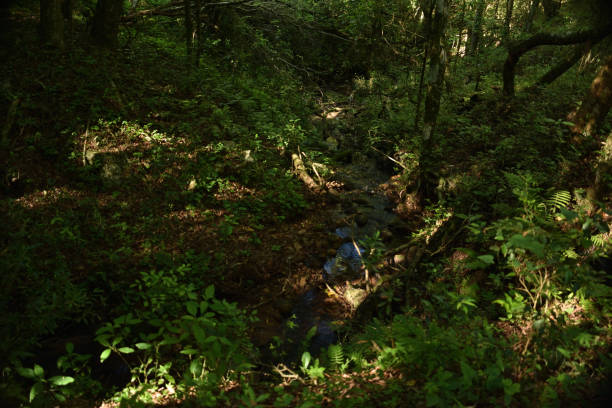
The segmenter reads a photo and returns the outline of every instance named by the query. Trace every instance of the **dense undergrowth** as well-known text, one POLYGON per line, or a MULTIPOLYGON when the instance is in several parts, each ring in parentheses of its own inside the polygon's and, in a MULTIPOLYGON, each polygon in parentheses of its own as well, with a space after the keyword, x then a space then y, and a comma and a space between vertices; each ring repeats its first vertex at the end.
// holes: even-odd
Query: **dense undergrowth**
MULTIPOLYGON (((434 147, 438 174, 437 198, 420 207, 411 203, 419 157, 413 92, 419 79, 401 66, 362 61, 375 41, 354 52, 340 46, 342 61, 335 61, 325 52, 310 54, 301 69, 293 64, 301 38, 291 27, 277 27, 276 36, 255 30, 258 22, 227 15, 205 40, 198 67, 186 55, 178 27, 162 18, 124 28, 119 51, 101 51, 76 37, 68 51, 37 47, 34 24, 21 19, 2 66, 2 112, 18 99, 18 108, 9 145, 2 148, 3 174, 0 311, 0 399, 14 406, 93 406, 103 400, 134 406, 158 405, 215 406, 573 406, 603 404, 610 371, 610 265, 610 200, 594 203, 586 197, 597 143, 575 144, 564 115, 587 88, 592 76, 570 71, 575 85, 562 82, 520 94, 510 103, 499 98, 497 73, 481 74, 479 90, 459 80, 443 97, 438 129, 443 136, 434 147), (307 191, 291 168, 290 154, 298 150, 312 163, 323 163, 317 176, 328 178, 337 162, 374 157, 396 173, 393 181, 397 212, 414 219, 413 250, 406 255, 415 263, 390 265, 376 236, 366 266, 381 278, 353 319, 338 328, 339 340, 316 357, 307 351, 312 331, 303 340, 300 361, 273 366, 284 358, 279 337, 258 348, 251 339, 258 317, 252 310, 269 281, 279 278, 268 271, 280 265, 302 220, 316 217, 322 197, 307 191), (310 120, 327 104, 343 107, 348 119, 329 128, 310 120), (327 83, 323 93, 316 84, 317 72, 327 83), (270 258, 260 269, 256 258, 270 258)), ((363 32, 362 21, 338 12, 342 35, 363 32)), ((519 89, 541 73, 535 56, 525 69, 519 89)), ((502 64, 504 56, 497 49, 479 57, 493 68, 502 64)), ((475 66, 469 61, 453 65, 455 77, 469 76, 475 66)), ((370 10, 353 12, 365 19, 370 10)))

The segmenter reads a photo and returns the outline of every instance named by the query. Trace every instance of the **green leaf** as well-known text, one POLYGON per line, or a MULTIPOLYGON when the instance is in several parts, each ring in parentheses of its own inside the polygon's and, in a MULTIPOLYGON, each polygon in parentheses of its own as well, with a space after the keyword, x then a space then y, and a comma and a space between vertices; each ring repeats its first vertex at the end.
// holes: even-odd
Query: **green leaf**
POLYGON ((43 377, 44 375, 44 370, 40 365, 36 364, 35 364, 33 372, 36 377, 43 377))
POLYGON ((215 286, 211 285, 207 287, 205 291, 205 297, 206 299, 210 299, 213 298, 214 294, 214 287, 215 286))
POLYGON ((67 376, 55 376, 50 378, 49 377, 49 382, 54 385, 59 386, 64 386, 68 384, 72 383, 75 381, 73 377, 67 376))
POLYGON ((195 324, 192 328, 194 336, 198 344, 202 345, 206 343, 206 335, 204 331, 200 326, 196 325, 195 324))
POLYGON ((103 362, 109 357, 111 353, 111 349, 107 348, 108 349, 103 350, 101 354, 100 355, 100 360, 101 364, 103 362))
POLYGON ((515 234, 509 239, 508 243, 515 247, 519 248, 528 249, 537 256, 544 259, 544 245, 532 238, 528 236, 524 236, 520 234, 515 234))
POLYGON ((141 350, 146 350, 151 348, 151 344, 142 342, 135 344, 135 347, 141 350))
POLYGON ((198 376, 201 371, 202 365, 199 359, 198 359, 191 361, 189 368, 190 373, 195 377, 198 376))
POLYGON ((494 259, 493 255, 492 255, 486 254, 488 255, 483 255, 476 257, 485 264, 487 265, 491 265, 494 264, 494 259))
POLYGON ((198 311, 198 305, 196 302, 190 301, 186 303, 186 308, 189 314, 193 316, 196 316, 198 311))
POLYGON ((133 348, 129 347, 122 347, 118 349, 118 351, 125 354, 129 354, 134 352, 135 350, 133 348))
POLYGON ((593 337, 590 333, 586 332, 581 332, 575 339, 581 346, 586 347, 590 347, 593 342, 593 337))
POLYGON ((70 354, 72 354, 74 350, 74 344, 70 342, 67 342, 65 346, 66 351, 70 354))
POLYGON ((181 350, 180 353, 182 354, 189 355, 193 355, 198 353, 199 351, 197 349, 191 348, 186 348, 188 349, 181 350))
POLYGON ((32 379, 35 377, 34 370, 30 368, 18 367, 17 366, 16 370, 18 374, 26 378, 28 378, 32 379))
POLYGON ((468 387, 472 385, 473 379, 476 377, 477 373, 470 365, 463 361, 461 361, 460 366, 462 374, 462 379, 464 383, 464 385, 468 386, 468 387))
POLYGON ((309 365, 311 360, 311 356, 309 352, 304 352, 301 359, 302 361, 302 365, 303 369, 307 369, 309 365))
POLYGON ((556 349, 559 353, 563 355, 564 357, 569 358, 571 357, 571 352, 566 349, 563 348, 559 346, 556 349))
POLYGON ((32 386, 30 390, 29 398, 29 402, 32 402, 36 397, 38 395, 43 391, 43 387, 42 383, 38 382, 32 386))

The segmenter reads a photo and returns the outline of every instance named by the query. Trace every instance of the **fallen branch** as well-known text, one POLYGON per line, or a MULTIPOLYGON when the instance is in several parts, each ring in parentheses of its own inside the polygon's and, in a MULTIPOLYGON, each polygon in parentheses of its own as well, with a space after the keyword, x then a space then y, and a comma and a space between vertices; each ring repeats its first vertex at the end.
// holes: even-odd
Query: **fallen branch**
POLYGON ((304 164, 304 163, 298 154, 292 152, 292 160, 293 166, 297 174, 300 178, 306 185, 310 189, 316 191, 320 191, 321 187, 316 183, 308 173, 304 164))
POLYGON ((397 164, 406 171, 407 167, 405 165, 388 155, 372 146, 370 146, 373 150, 381 154, 393 162, 397 164))

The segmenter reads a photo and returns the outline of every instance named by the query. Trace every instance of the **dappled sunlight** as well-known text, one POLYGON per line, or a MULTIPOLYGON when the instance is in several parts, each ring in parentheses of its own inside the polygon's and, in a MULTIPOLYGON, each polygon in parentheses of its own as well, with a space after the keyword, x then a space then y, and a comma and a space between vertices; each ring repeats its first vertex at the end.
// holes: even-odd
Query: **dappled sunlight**
POLYGON ((612 201, 611 154, 612 58, 606 54, 612 30, 608 1, 416 1, 389 2, 318 0, 196 2, 192 0, 32 2, 13 0, 0 8, 0 69, 3 78, 0 88, 0 343, 0 401, 8 407, 292 407, 605 406, 610 369, 607 354, 612 343, 611 301, 612 201))

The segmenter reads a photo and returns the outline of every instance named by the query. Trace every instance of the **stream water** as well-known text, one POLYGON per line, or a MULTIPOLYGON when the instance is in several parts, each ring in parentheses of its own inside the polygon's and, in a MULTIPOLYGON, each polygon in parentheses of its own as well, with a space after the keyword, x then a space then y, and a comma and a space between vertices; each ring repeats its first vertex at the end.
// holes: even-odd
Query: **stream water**
MULTIPOLYGON (((392 235, 393 226, 399 223, 399 219, 393 212, 391 203, 385 195, 380 186, 390 177, 377 167, 375 160, 361 160, 341 167, 336 173, 336 179, 344 185, 343 191, 338 194, 339 203, 331 214, 330 230, 343 241, 337 250, 335 256, 328 259, 321 268, 324 282, 331 286, 337 281, 363 279, 364 273, 362 258, 367 256, 368 249, 363 242, 364 238, 373 236, 377 231, 383 237, 392 235)), ((291 318, 284 323, 291 328, 286 331, 285 340, 289 343, 286 361, 290 362, 299 361, 301 351, 306 351, 315 356, 328 346, 336 342, 338 337, 335 331, 332 315, 326 311, 324 304, 327 294, 319 288, 310 288, 298 299, 291 312, 291 318), (316 333, 312 328, 316 326, 316 333)))

